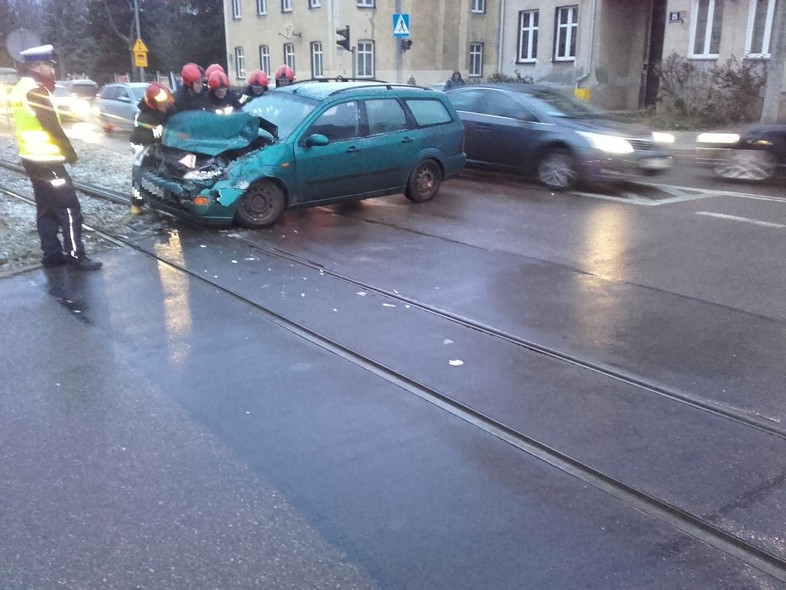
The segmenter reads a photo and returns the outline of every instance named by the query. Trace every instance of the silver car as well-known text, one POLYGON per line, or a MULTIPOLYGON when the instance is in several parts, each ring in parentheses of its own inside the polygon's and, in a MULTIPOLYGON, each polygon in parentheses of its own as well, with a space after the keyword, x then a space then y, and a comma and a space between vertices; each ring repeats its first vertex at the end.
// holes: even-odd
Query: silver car
POLYGON ((133 129, 135 118, 139 110, 137 105, 142 98, 149 83, 111 83, 102 87, 96 96, 94 103, 94 111, 103 130, 107 132, 118 130, 129 130, 133 129))

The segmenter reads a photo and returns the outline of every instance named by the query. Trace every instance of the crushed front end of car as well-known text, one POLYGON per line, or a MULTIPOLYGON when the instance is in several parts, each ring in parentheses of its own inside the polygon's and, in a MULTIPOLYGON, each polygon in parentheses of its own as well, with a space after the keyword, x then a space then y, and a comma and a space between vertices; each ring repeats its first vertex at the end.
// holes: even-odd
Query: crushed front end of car
POLYGON ((221 115, 205 111, 189 111, 171 116, 164 129, 161 144, 154 144, 141 151, 134 161, 132 172, 132 195, 137 202, 141 201, 151 206, 204 224, 227 225, 233 223, 236 199, 249 185, 249 178, 253 178, 254 153, 276 142, 277 131, 274 125, 258 117, 245 113, 221 115))

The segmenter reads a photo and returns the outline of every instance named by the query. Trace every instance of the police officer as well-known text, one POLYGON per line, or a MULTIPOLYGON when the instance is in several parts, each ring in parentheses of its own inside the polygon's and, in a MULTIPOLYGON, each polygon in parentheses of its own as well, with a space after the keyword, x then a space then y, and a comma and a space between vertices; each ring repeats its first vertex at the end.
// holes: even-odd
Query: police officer
POLYGON ((16 130, 19 154, 34 191, 37 213, 37 228, 43 253, 43 266, 51 267, 67 264, 79 270, 99 270, 103 264, 86 256, 81 236, 83 219, 80 205, 70 176, 65 169, 65 163, 74 164, 78 158, 71 143, 62 128, 59 115, 53 103, 51 93, 55 85, 55 74, 52 44, 28 49, 21 52, 26 73, 14 87, 11 93, 11 101, 16 130), (63 237, 62 244, 58 235, 59 229, 63 237))

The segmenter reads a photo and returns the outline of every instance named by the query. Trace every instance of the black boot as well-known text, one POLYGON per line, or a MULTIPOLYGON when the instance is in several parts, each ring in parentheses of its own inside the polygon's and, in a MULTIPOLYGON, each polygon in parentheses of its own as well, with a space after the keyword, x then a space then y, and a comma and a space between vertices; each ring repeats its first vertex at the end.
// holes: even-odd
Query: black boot
POLYGON ((79 270, 88 271, 99 270, 102 266, 102 262, 93 260, 84 255, 77 257, 68 256, 67 261, 69 265, 79 270))

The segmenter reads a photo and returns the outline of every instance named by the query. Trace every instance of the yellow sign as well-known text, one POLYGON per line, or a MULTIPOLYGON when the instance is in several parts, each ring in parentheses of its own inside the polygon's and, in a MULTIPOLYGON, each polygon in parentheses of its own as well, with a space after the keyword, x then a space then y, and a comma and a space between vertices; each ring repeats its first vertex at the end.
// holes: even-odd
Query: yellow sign
POLYGON ((138 38, 133 46, 133 49, 134 53, 146 53, 148 52, 148 48, 140 38, 138 38))
POLYGON ((575 96, 580 99, 588 101, 590 98, 590 89, 588 88, 576 88, 574 91, 575 96))
POLYGON ((148 67, 147 52, 138 52, 134 51, 134 63, 136 67, 140 67, 144 68, 148 67))

